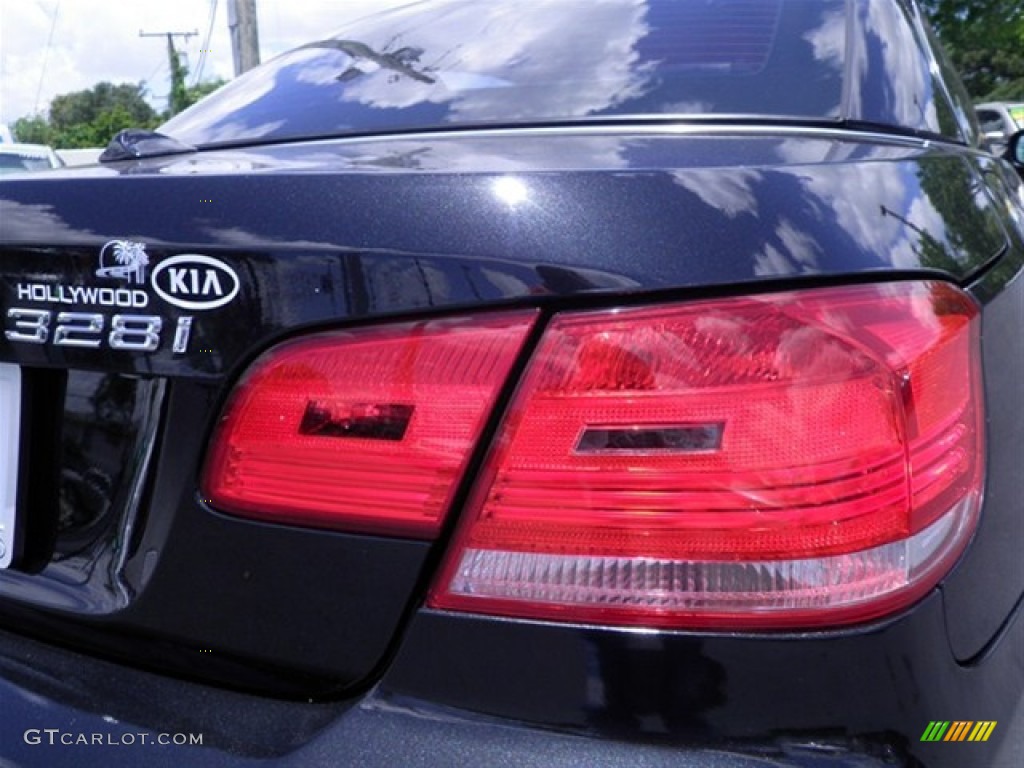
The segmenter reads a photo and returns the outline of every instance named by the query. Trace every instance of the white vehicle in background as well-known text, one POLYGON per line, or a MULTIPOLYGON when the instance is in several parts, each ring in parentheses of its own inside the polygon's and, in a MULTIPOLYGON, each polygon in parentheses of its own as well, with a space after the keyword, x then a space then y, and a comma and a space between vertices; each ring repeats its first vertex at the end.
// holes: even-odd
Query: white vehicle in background
POLYGON ((52 148, 46 145, 38 144, 12 143, 0 142, 0 174, 35 171, 63 167, 64 163, 52 148))
POLYGON ((7 124, 3 123, 0 123, 0 144, 7 144, 14 143, 14 139, 11 131, 7 124))
POLYGON ((98 161, 99 156, 103 153, 103 148, 78 148, 74 149, 65 149, 57 150, 58 155, 65 165, 70 166, 76 166, 94 164, 98 161))
POLYGON ((975 105, 975 110, 984 136, 990 143, 995 154, 1001 154, 1005 151, 1007 142, 1010 136, 1017 131, 1024 130, 1024 102, 990 102, 975 105))

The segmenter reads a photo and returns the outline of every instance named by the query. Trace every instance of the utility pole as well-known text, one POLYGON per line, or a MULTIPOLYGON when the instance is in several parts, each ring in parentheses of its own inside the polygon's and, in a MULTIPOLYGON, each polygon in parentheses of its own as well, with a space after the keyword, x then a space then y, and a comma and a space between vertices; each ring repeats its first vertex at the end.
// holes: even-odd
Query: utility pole
POLYGON ((255 0, 229 0, 228 7, 228 24, 231 37, 234 65, 234 71, 236 76, 259 65, 260 61, 257 18, 255 0))
POLYGON ((183 37, 187 44, 188 38, 199 35, 198 30, 191 32, 170 32, 146 33, 140 30, 139 37, 166 37, 171 81, 171 88, 168 100, 168 110, 171 116, 182 110, 185 106, 186 91, 185 80, 187 69, 181 62, 180 57, 174 46, 173 37, 183 37))

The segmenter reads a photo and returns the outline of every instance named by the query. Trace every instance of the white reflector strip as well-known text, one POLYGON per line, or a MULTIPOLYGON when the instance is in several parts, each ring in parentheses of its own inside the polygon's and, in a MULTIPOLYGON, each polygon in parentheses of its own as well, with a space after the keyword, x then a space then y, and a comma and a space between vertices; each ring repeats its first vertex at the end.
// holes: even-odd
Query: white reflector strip
POLYGON ((687 561, 647 558, 564 555, 479 549, 466 549, 450 586, 451 593, 463 596, 580 607, 702 612, 765 612, 848 607, 908 587, 919 575, 919 571, 937 559, 957 540, 956 532, 968 522, 974 503, 973 493, 930 526, 911 538, 858 552, 811 559, 748 562, 722 561, 687 561))
POLYGON ((18 366, 10 364, 0 364, 0 568, 7 568, 11 563, 14 551, 19 457, 21 388, 21 374, 18 366))

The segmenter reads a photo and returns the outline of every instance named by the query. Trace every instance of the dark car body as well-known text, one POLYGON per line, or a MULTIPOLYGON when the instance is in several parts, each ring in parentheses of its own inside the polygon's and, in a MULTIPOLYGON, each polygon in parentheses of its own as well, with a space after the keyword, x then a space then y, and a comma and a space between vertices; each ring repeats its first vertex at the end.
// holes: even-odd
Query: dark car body
POLYGON ((967 100, 934 48, 917 6, 905 2, 763 0, 608 2, 424 3, 392 12, 268 63, 174 119, 124 160, 0 182, 0 288, 5 326, 0 351, 18 406, 17 476, 10 567, 0 573, 0 760, 16 764, 152 764, 499 765, 995 766, 1022 737, 1011 725, 1023 691, 1024 506, 1019 491, 1024 439, 1024 187, 1010 164, 985 152, 967 100), (762 297, 899 285, 924 285, 977 314, 983 461, 975 523, 948 566, 909 603, 831 624, 669 626, 444 608, 441 578, 507 417, 517 407, 531 361, 560 319, 762 297), (312 341, 489 322, 520 323, 522 344, 497 384, 436 523, 429 530, 312 523, 226 509, 209 492, 220 431, 265 361, 312 341), (986 742, 925 741, 933 721, 996 722, 986 742), (198 733, 203 747, 164 742, 159 737, 198 733))

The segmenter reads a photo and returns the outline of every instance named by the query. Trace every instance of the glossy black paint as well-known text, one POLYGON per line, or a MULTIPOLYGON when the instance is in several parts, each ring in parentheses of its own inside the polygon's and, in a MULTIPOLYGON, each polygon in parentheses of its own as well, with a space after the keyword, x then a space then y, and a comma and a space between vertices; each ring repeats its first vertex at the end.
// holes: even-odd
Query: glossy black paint
MULTIPOLYGON (((425 546, 289 530, 223 518, 206 508, 195 489, 204 443, 226 383, 266 345, 301 330, 420 313, 535 302, 553 309, 583 300, 605 305, 657 293, 681 297, 741 291, 758 282, 860 279, 872 273, 935 274, 961 282, 982 273, 1008 251, 1011 235, 1000 218, 1012 189, 982 186, 983 160, 968 153, 880 136, 736 128, 701 134, 569 132, 518 135, 510 153, 506 134, 333 142, 136 161, 38 180, 11 181, 0 200, 5 251, 0 279, 5 305, 40 310, 52 306, 25 288, 104 284, 94 274, 104 242, 126 236, 147 243, 153 275, 165 258, 195 253, 220 259, 239 275, 239 296, 223 307, 196 311, 173 306, 152 291, 142 311, 163 317, 160 348, 153 353, 60 347, 0 339, 0 357, 42 369, 103 370, 130 389, 169 381, 161 440, 142 418, 161 406, 157 401, 129 419, 148 435, 131 454, 156 457, 148 485, 125 503, 124 483, 108 483, 117 522, 90 546, 86 580, 75 588, 59 577, 57 561, 39 577, 0 574, 0 593, 36 604, 104 617, 92 630, 68 626, 80 642, 111 649, 111 632, 160 637, 183 649, 147 663, 245 686, 324 693, 357 685, 380 664, 424 573, 425 546), (171 331, 181 316, 193 317, 190 350, 173 353, 171 331), (191 653, 209 645, 231 661, 227 671, 191 653), (247 663, 295 670, 296 682, 282 674, 238 673, 247 663), (288 619, 296 596, 309 603, 310 611, 288 619), (244 550, 224 556, 242 538, 250 542, 244 550)), ((113 428, 102 398, 90 397, 92 423, 113 428)), ((1011 580, 994 616, 1024 587, 1011 580)), ((68 409, 66 442, 81 443, 68 409)), ((973 625, 980 641, 992 633, 991 620, 973 625)))
POLYGON ((405 697, 413 701, 424 700, 513 722, 602 737, 669 746, 717 746, 809 741, 840 746, 860 743, 863 752, 894 755, 899 765, 994 766, 1003 741, 1020 737, 1008 726, 999 738, 972 751, 951 752, 950 745, 922 743, 918 740, 936 710, 979 712, 972 718, 1009 721, 1024 685, 1024 673, 1016 663, 1024 640, 1024 626, 1019 605, 981 664, 958 666, 942 642, 945 627, 941 599, 935 594, 899 620, 853 632, 757 637, 616 631, 593 628, 493 621, 423 612, 415 618, 399 655, 376 693, 383 698, 405 697))
POLYGON ((968 98, 955 79, 935 76, 943 64, 929 55, 927 32, 913 3, 860 0, 721 0, 713 5, 659 0, 605 2, 580 25, 573 4, 510 4, 449 0, 428 4, 412 4, 353 24, 334 37, 310 43, 271 61, 161 126, 160 132, 189 145, 210 147, 328 136, 424 131, 449 126, 527 125, 630 120, 747 118, 839 124, 868 124, 977 145, 978 131, 968 98))
MULTIPOLYGON (((31 463, 26 495, 34 527, 21 571, 0 573, 0 625, 19 634, 0 634, 0 762, 134 763, 139 753, 116 749, 43 752, 23 741, 25 727, 204 732, 211 750, 151 749, 152 762, 244 765, 262 757, 295 764, 423 765, 463 763, 765 766, 992 766, 1016 735, 1009 725, 1024 686, 1019 473, 1024 434, 1024 190, 1012 167, 982 152, 958 87, 922 47, 928 35, 912 5, 854 1, 832 5, 852 27, 843 115, 801 120, 604 116, 569 127, 469 128, 439 118, 423 133, 285 143, 322 129, 299 122, 256 134, 275 143, 131 160, 0 182, 0 307, 58 312, 64 305, 22 287, 107 286, 96 272, 105 243, 121 238, 145 243, 152 269, 186 253, 218 259, 238 276, 239 295, 219 308, 192 310, 167 302, 147 283, 145 311, 163 320, 155 352, 34 345, 0 337, 0 359, 29 371, 31 463), (982 308, 988 471, 981 522, 976 537, 949 578, 911 610, 871 626, 801 634, 638 632, 451 615, 422 609, 422 600, 447 541, 430 544, 258 524, 221 515, 201 499, 197 477, 219 407, 247 364, 274 343, 308 331, 412 317, 533 306, 552 311, 923 276, 967 287, 982 308), (991 744, 923 744, 918 740, 929 720, 999 720, 991 744), (184 316, 193 319, 189 348, 175 353, 172 330, 184 316)), ((445 530, 450 530, 500 412, 482 436, 445 530)))
POLYGON ((112 612, 129 604, 131 589, 121 577, 126 550, 121 542, 137 525, 139 498, 149 462, 164 390, 161 380, 73 370, 65 372, 46 369, 33 370, 22 387, 29 402, 26 433, 35 462, 26 463, 26 472, 45 472, 46 476, 27 480, 24 508, 33 510, 23 522, 30 527, 25 540, 32 546, 19 561, 20 568, 5 574, 8 589, 36 604, 88 614, 112 612))
POLYGON ((985 744, 924 744, 917 740, 937 708, 955 712, 967 709, 994 718, 1014 709, 1023 679, 1017 660, 1024 643, 1024 620, 1018 607, 981 664, 956 665, 942 649, 942 601, 933 596, 908 616, 865 633, 765 638, 657 635, 420 614, 409 629, 403 650, 379 687, 353 701, 330 703, 287 702, 208 688, 45 646, 8 633, 0 633, 0 697, 6 705, 0 728, 4 757, 18 765, 131 765, 135 764, 245 766, 271 762, 282 765, 449 765, 454 764, 704 766, 727 768, 870 768, 888 766, 1010 768, 1018 763, 1008 745, 1015 738, 1014 721, 1003 720, 985 744), (64 733, 99 733, 116 742, 134 733, 135 747, 73 748, 25 744, 24 728, 52 728, 64 733), (202 733, 204 748, 139 746, 141 733, 154 740, 159 733, 202 733), (689 655, 673 660, 658 650, 685 649, 689 655), (631 707, 625 718, 615 708, 631 707))
POLYGON ((891 140, 796 131, 778 135, 725 129, 719 137, 592 133, 518 136, 510 153, 504 136, 325 143, 179 159, 136 161, 112 169, 8 182, 0 208, 6 250, 0 288, 11 306, 40 307, 46 302, 16 301, 19 284, 90 284, 99 249, 110 239, 129 236, 146 243, 152 260, 197 251, 231 264, 242 282, 239 298, 220 309, 195 314, 153 298, 149 309, 164 318, 164 343, 152 356, 0 342, 0 351, 26 365, 66 364, 142 374, 218 376, 269 340, 313 322, 361 320, 404 313, 598 291, 632 292, 737 285, 769 279, 860 274, 874 270, 934 271, 961 281, 978 272, 1007 247, 1000 215, 966 156, 891 140), (192 349, 182 357, 170 352, 170 330, 183 315, 195 315, 192 349), (509 183, 524 200, 508 198, 509 183))
POLYGON ((1011 136, 1008 141, 1007 150, 1005 154, 1005 159, 1013 165, 1023 177, 1024 175, 1024 131, 1019 131, 1011 136))
MULTIPOLYGON (((951 651, 958 660, 969 664, 984 653, 986 645, 1024 593, 1024 569, 1021 565, 1021 540, 1024 535, 1024 508, 1019 490, 1019 476, 1024 456, 1024 323, 1024 273, 1020 272, 1024 259, 1018 252, 1005 266, 1006 273, 1018 270, 1009 284, 999 285, 999 295, 986 305, 983 323, 983 352, 986 397, 989 408, 987 423, 987 458, 988 468, 983 515, 974 541, 951 578, 943 586, 951 651)), ((1001 283, 997 272, 986 282, 1001 283)), ((993 285, 977 287, 992 290, 993 285)))
POLYGON ((0 696, 8 706, 0 723, 0 735, 7 764, 69 766, 135 765, 144 760, 147 765, 246 766, 273 764, 289 766, 336 765, 343 754, 360 765, 389 767, 470 764, 529 766, 670 766, 680 768, 878 768, 900 764, 894 750, 856 740, 825 742, 797 738, 759 744, 740 742, 712 747, 691 745, 680 747, 612 740, 534 728, 447 708, 407 697, 371 693, 354 704, 323 704, 276 701, 195 686, 71 653, 42 648, 15 635, 0 633, 0 696), (140 746, 142 738, 178 733, 203 735, 203 747, 140 746), (119 746, 79 748, 58 745, 62 734, 101 733, 119 746), (26 743, 23 723, 54 728, 56 745, 26 743), (135 744, 122 747, 119 742, 130 737, 135 744))
MULTIPOLYGON (((121 376, 74 373, 73 380, 152 388, 155 372, 170 380, 155 469, 120 569, 93 568, 92 584, 116 575, 121 591, 63 588, 79 602, 60 607, 95 616, 88 624, 7 604, 2 612, 24 629, 176 674, 288 695, 333 694, 375 673, 395 649, 396 631, 428 574, 428 545, 278 528, 221 517, 197 499, 195 480, 210 420, 230 373, 270 341, 298 328, 466 306, 538 301, 551 307, 641 300, 651 292, 682 296, 752 284, 846 278, 880 270, 905 274, 942 274, 959 281, 983 273, 974 289, 984 301, 989 402, 1004 403, 1020 388, 1020 311, 1024 303, 1019 224, 999 222, 1016 191, 1006 182, 982 193, 978 180, 999 171, 982 159, 941 149, 828 137, 557 136, 517 141, 523 170, 503 177, 488 167, 489 150, 505 137, 331 143, 310 150, 288 146, 255 154, 265 169, 258 174, 165 174, 181 160, 138 162, 125 168, 65 178, 104 193, 70 198, 119 202, 120 181, 141 189, 243 187, 214 221, 190 217, 190 206, 136 218, 132 236, 161 244, 156 258, 186 249, 218 256, 243 275, 239 301, 196 320, 204 353, 146 356, 7 344, 5 357, 45 368, 125 368, 121 376), (258 189, 283 182, 285 240, 318 226, 327 242, 287 249, 269 240, 258 189), (416 213, 448 199, 495 215, 437 219, 416 213), (503 209, 496 181, 513 177, 529 190, 528 207, 503 209), (232 223, 252 216, 245 249, 227 247, 232 223), (610 154, 629 158, 635 166, 622 171, 596 165, 610 154), (344 174, 326 175, 313 170, 327 158, 349 165, 344 174), (803 164, 784 163, 785 142, 799 142, 803 164), (463 170, 452 172, 445 159, 461 146, 463 170), (331 218, 345 198, 367 201, 331 218), (891 186, 891 210, 878 204, 891 186), (742 167, 721 167, 727 153, 742 167), (369 240, 388 246, 368 252, 369 240)), ((699 660, 702 640, 673 639, 668 650, 595 639, 597 654, 545 644, 550 660, 533 671, 553 683, 561 672, 597 664, 601 686, 625 688, 620 703, 592 721, 570 718, 554 704, 586 708, 578 687, 525 698, 534 714, 503 708, 512 682, 533 679, 522 669, 483 670, 459 666, 488 659, 475 635, 463 640, 460 627, 492 624, 435 617, 417 619, 387 680, 396 692, 461 709, 649 741, 653 734, 628 729, 630 706, 653 707, 659 687, 635 686, 653 659, 671 659, 689 683, 663 689, 689 691, 672 727, 678 739, 754 738, 765 730, 711 732, 696 711, 748 698, 747 689, 718 693, 715 671, 699 660), (448 688, 432 675, 426 684, 412 672, 417 668, 450 675, 448 688), (420 625, 442 633, 421 638, 420 625)), ((943 590, 953 654, 967 661, 985 651, 1024 589, 1016 569, 1017 540, 1004 534, 1020 520, 1013 468, 1021 438, 1020 414, 1012 411, 989 421, 991 472, 983 521, 976 544, 943 590)), ((33 213, 5 225, 5 297, 28 270, 11 270, 35 257, 32 280, 87 281, 99 249, 74 240, 89 215, 111 227, 99 240, 120 232, 118 218, 89 213, 51 196, 43 214, 38 189, 27 182, 4 190, 4 206, 33 213), (61 218, 71 248, 37 247, 61 218)), ((0 589, 21 601, 54 606, 40 595, 48 575, 0 575, 0 589)), ((500 656, 520 646, 514 623, 482 631, 500 656)), ((91 430, 109 422, 101 398, 92 397, 91 430)), ((884 730, 911 733, 918 724, 894 715, 884 730)), ((127 531, 115 527, 95 552, 112 551, 127 531)), ((835 686, 817 681, 804 696, 813 701, 835 686)), ((831 720, 846 725, 852 713, 836 709, 831 720)), ((944 637, 931 629, 927 646, 944 637)), ((548 638, 551 627, 528 630, 548 638)), ((855 630, 843 642, 857 646, 855 630)))

